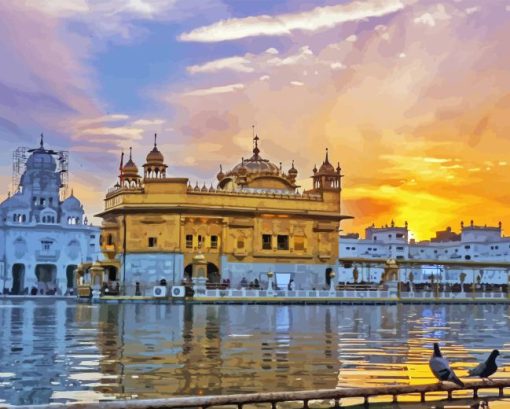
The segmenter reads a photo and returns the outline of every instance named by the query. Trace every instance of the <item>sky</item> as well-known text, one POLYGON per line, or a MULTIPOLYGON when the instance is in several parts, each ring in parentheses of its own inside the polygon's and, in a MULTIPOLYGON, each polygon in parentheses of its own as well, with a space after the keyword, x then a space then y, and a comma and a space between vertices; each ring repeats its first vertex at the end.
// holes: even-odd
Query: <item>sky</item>
POLYGON ((116 181, 120 153, 133 146, 133 159, 140 168, 151 148, 155 131, 171 176, 189 177, 192 182, 213 184, 220 164, 227 170, 251 151, 252 124, 260 137, 261 155, 289 169, 294 159, 301 186, 310 187, 312 168, 322 163, 326 146, 331 160, 343 167, 342 212, 355 218, 341 223, 344 232, 360 232, 373 223, 403 225, 406 220, 415 238, 425 240, 448 225, 458 232, 461 221, 492 225, 510 223, 508 176, 510 165, 510 0, 315 0, 0 0, 0 190, 5 198, 10 187, 12 152, 19 146, 37 146, 40 132, 44 132, 48 148, 70 150, 70 185, 90 216, 102 210, 104 194, 116 181))

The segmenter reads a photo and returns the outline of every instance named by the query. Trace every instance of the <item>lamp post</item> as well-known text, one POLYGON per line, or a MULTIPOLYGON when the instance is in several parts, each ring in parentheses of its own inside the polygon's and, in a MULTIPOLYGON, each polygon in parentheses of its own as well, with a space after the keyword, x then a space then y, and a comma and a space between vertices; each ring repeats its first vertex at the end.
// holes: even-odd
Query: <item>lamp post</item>
POLYGON ((335 287, 334 280, 336 273, 332 270, 329 275, 330 281, 330 289, 329 287, 330 292, 331 292, 335 291, 335 287))
POLYGON ((268 291, 272 291, 273 290, 272 279, 272 278, 274 274, 272 271, 268 271, 267 273, 268 281, 268 291))

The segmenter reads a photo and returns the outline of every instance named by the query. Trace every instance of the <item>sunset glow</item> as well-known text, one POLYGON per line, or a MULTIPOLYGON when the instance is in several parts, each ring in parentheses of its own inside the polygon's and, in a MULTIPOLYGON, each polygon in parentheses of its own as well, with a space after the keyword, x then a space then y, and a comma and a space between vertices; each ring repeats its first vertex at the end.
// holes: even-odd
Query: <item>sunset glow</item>
POLYGON ((168 162, 168 175, 189 177, 193 183, 214 183, 220 164, 229 169, 251 151, 252 123, 259 135, 262 155, 288 169, 294 159, 302 187, 310 187, 313 164, 321 164, 327 146, 331 161, 343 167, 342 213, 356 217, 342 223, 342 232, 362 232, 369 224, 408 223, 417 240, 422 240, 449 226, 459 232, 461 221, 474 220, 478 225, 510 222, 508 183, 510 140, 510 52, 510 2, 502 0, 486 2, 478 0, 371 0, 362 2, 345 0, 236 2, 227 0, 88 0, 39 1, 6 2, 0 11, 0 131, 3 198, 10 182, 11 152, 18 146, 37 146, 40 131, 45 133, 47 146, 71 151, 71 185, 90 215, 102 210, 105 191, 115 182, 121 151, 133 147, 134 161, 141 167, 157 131, 160 149, 168 162))

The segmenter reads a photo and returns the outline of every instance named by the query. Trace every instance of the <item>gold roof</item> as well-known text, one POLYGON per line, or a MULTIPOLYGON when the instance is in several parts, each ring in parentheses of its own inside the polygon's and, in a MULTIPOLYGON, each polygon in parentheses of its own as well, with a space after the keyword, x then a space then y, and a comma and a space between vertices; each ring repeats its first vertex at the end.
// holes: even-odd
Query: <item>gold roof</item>
POLYGON ((282 188, 292 189, 296 187, 294 182, 298 171, 292 166, 287 176, 283 171, 281 167, 270 161, 261 157, 258 145, 259 138, 256 134, 253 139, 253 153, 251 157, 247 159, 243 158, 241 162, 233 167, 230 171, 224 173, 220 165, 220 172, 216 175, 219 182, 219 186, 222 187, 230 180, 249 187, 251 181, 257 179, 268 178, 281 180, 282 188))

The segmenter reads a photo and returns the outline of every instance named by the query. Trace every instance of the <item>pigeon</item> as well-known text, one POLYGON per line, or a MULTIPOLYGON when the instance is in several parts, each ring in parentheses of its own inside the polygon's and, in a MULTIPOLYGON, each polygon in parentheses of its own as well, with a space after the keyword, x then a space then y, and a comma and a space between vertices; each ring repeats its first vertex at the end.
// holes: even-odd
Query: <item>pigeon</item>
POLYGON ((454 372, 450 367, 448 361, 442 357, 439 347, 438 343, 434 343, 434 351, 432 356, 429 362, 429 366, 431 370, 434 375, 440 382, 445 381, 449 381, 454 383, 464 388, 464 383, 456 376, 454 372))
POLYGON ((473 368, 468 371, 470 377, 479 377, 486 380, 490 376, 495 373, 497 369, 496 358, 500 355, 499 351, 495 349, 491 353, 486 361, 481 363, 477 367, 473 368))

